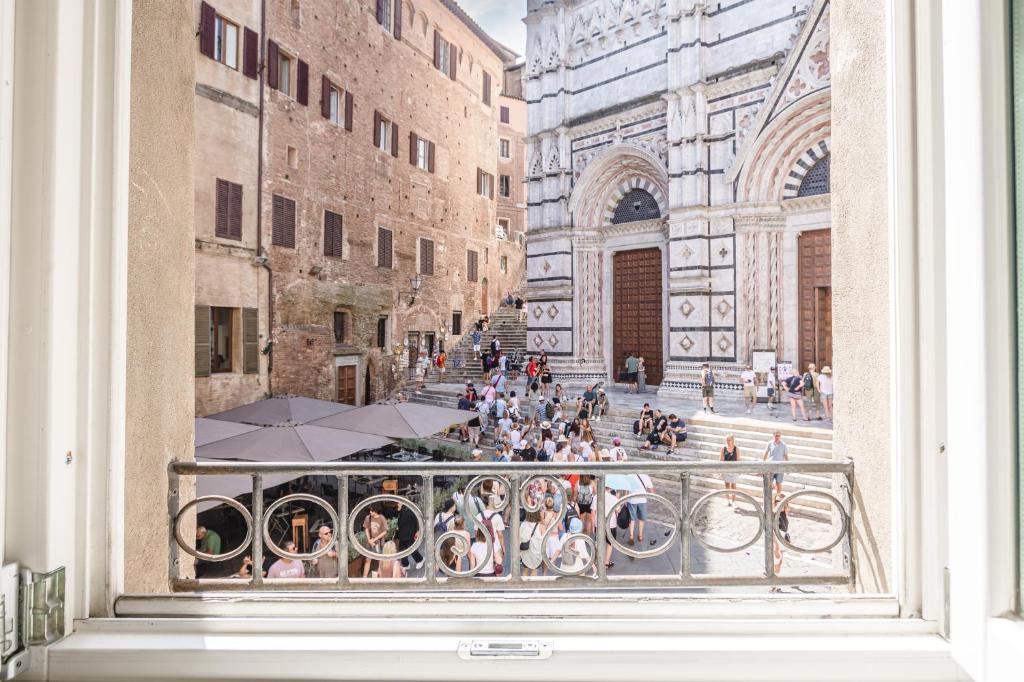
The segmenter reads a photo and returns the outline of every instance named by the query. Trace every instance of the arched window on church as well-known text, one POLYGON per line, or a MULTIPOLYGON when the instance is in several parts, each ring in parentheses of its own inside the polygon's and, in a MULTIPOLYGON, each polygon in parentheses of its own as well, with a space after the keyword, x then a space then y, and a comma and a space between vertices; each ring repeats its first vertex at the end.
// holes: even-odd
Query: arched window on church
POLYGON ((634 188, 623 197, 616 208, 611 223, 617 224, 661 218, 660 209, 654 197, 644 189, 634 188))
POLYGON ((803 179, 797 194, 798 197, 812 196, 826 194, 830 193, 830 180, 829 176, 830 162, 830 156, 826 155, 817 161, 806 174, 803 179))

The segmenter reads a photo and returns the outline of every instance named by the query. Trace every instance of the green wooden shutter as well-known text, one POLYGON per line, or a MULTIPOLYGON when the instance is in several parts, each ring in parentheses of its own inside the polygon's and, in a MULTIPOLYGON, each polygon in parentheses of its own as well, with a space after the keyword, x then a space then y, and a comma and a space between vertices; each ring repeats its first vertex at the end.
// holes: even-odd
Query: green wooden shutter
POLYGON ((258 310, 254 308, 242 308, 243 359, 243 373, 250 374, 259 373, 258 321, 258 310))
POLYGON ((211 313, 210 306, 204 305, 195 305, 195 339, 194 343, 195 353, 195 377, 201 377, 210 376, 211 372, 211 313))

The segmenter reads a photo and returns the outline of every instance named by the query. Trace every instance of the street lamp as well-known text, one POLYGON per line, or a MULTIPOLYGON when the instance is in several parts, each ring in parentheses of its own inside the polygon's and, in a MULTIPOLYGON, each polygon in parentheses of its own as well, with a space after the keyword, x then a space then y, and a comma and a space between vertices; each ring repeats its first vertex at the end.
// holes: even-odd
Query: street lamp
POLYGON ((410 279, 411 291, 400 292, 400 296, 409 296, 408 305, 410 306, 414 304, 418 293, 422 284, 422 279, 418 274, 410 279))

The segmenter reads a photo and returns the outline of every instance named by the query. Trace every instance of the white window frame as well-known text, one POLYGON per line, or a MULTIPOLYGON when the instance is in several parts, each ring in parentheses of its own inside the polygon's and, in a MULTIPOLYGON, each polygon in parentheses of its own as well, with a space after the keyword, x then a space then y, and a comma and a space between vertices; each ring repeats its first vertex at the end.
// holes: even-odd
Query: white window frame
POLYGON ((450 78, 451 76, 451 54, 452 44, 441 36, 439 39, 439 63, 440 71, 450 78))
POLYGON ((394 7, 393 0, 384 0, 382 3, 384 22, 379 25, 389 33, 391 33, 393 29, 394 7))
POLYGON ((505 174, 500 174, 498 177, 498 196, 506 199, 511 197, 511 175, 505 174), (508 180, 503 183, 502 180, 508 180), (504 192, 502 185, 504 184, 504 192))
POLYGON ((328 89, 329 105, 329 120, 340 127, 345 125, 344 114, 344 95, 343 91, 331 82, 328 89))
MULTIPOLYGON (((864 670, 863 679, 963 679, 950 654, 976 679, 1001 682, 1024 669, 1024 634, 1018 620, 1004 617, 1016 558, 1006 538, 1016 509, 1007 493, 1013 477, 1004 474, 1015 450, 1005 446, 1015 428, 995 401, 1011 399, 1009 348, 1013 343, 1007 294, 1009 282, 1005 63, 1000 66, 1001 4, 948 1, 937 3, 891 4, 892 107, 887 113, 895 138, 886 161, 894 192, 888 203, 893 224, 895 407, 907 427, 894 433, 894 518, 896 595, 743 601, 728 597, 654 597, 639 594, 515 599, 458 594, 431 601, 410 594, 325 601, 295 599, 266 602, 124 596, 123 479, 124 373, 117 365, 51 408, 64 417, 76 395, 98 425, 91 470, 46 478, 46 494, 35 501, 38 551, 77 573, 66 606, 78 632, 48 650, 48 673, 53 680, 117 669, 103 679, 139 679, 163 665, 183 679, 214 679, 216 661, 232 654, 231 678, 255 676, 272 658, 287 656, 295 676, 313 677, 348 652, 384 680, 396 664, 450 679, 461 671, 454 652, 463 638, 517 637, 550 639, 558 654, 543 665, 544 678, 586 668, 593 675, 628 675, 640 659, 650 679, 710 680, 719 670, 743 679, 821 680, 822 671, 843 670, 849 678, 864 670), (929 372, 963 372, 962 357, 981 357, 985 382, 995 375, 993 391, 949 390, 941 405, 959 418, 945 427, 950 455, 948 472, 934 418, 940 401, 928 397, 929 372), (934 635, 944 628, 940 555, 945 552, 948 537, 953 644, 934 635), (934 481, 951 475, 958 496, 971 502, 945 518, 948 500, 934 481), (82 538, 97 521, 112 530, 98 548, 56 539, 82 538), (264 614, 303 616, 299 621, 252 618, 264 614), (136 618, 103 620, 118 596, 117 614, 136 618), (949 333, 948 343, 932 337, 935 330, 949 333), (933 285, 955 282, 960 292, 933 285), (915 101, 935 105, 932 109, 910 107, 915 101), (90 495, 73 495, 80 483, 90 495), (934 85, 946 82, 946 98, 934 85)), ((66 22, 83 34, 83 41, 18 41, 18 57, 35 57, 52 48, 51 59, 19 59, 32 82, 67 82, 81 72, 81 50, 110 49, 119 76, 104 73, 96 88, 71 93, 82 107, 60 101, 61 111, 98 111, 96 123, 113 133, 112 165, 82 163, 78 152, 93 148, 86 125, 65 126, 43 182, 18 200, 45 203, 46 189, 68 172, 86 175, 71 191, 112 197, 110 208, 98 205, 92 238, 112 248, 90 249, 89 271, 106 274, 79 304, 88 307, 90 328, 111 334, 114 358, 124 352, 127 233, 131 4, 115 2, 96 14, 96 27, 66 22)), ((1 0, 0 73, 12 73, 12 1, 1 0)), ((38 491, 39 477, 21 466, 8 469, 7 490, 38 491)), ((13 82, 0 78, 0 125, 9 125, 13 82)), ((0 187, 10 184, 8 137, 0 135, 0 187)), ((49 8, 24 2, 28 27, 49 8)), ((54 275, 74 284, 76 256, 54 275)), ((19 106, 47 122, 46 102, 19 106)), ((58 212, 46 218, 54 235, 68 214, 58 212)), ((494 668, 503 674, 528 663, 495 661, 494 668)), ((12 257, 9 242, 0 239, 0 256, 8 268, 12 257)), ((49 319, 75 310, 63 297, 49 319)), ((10 196, 0 189, 0 210, 10 213, 10 196)), ((14 461, 20 448, 8 448, 3 462, 14 461)), ((63 376, 70 382, 85 382, 84 373, 63 376)))
POLYGON ((429 141, 423 138, 417 137, 416 142, 417 159, 416 166, 423 170, 429 170, 429 141))
POLYGON ((391 154, 392 146, 391 147, 392 125, 391 120, 380 114, 378 126, 379 139, 378 150, 391 154))
POLYGON ((499 138, 499 155, 501 159, 506 160, 511 159, 511 140, 507 138, 499 138))
POLYGON ((296 58, 289 53, 279 47, 278 52, 278 91, 283 94, 289 97, 295 97, 293 90, 294 80, 292 77, 292 70, 296 63, 296 58))
POLYGON ((235 70, 239 69, 240 37, 240 25, 218 13, 215 17, 215 30, 214 59, 226 66, 235 70), (225 31, 226 28, 233 29, 234 39, 234 47, 230 50, 229 37, 231 31, 225 31))

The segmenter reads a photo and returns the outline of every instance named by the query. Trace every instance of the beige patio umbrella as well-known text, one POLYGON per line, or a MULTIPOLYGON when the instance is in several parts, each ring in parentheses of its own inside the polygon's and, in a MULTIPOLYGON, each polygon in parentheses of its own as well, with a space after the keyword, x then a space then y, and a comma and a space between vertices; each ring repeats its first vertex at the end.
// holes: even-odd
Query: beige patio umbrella
POLYGON ((304 424, 323 417, 355 409, 353 406, 340 403, 303 397, 280 396, 261 400, 213 415, 208 415, 208 419, 242 423, 260 426, 291 426, 304 424))
POLYGON ((465 423, 480 415, 475 412, 413 403, 397 403, 395 404, 374 404, 325 417, 310 423, 312 425, 379 435, 397 439, 429 437, 451 426, 465 423))

